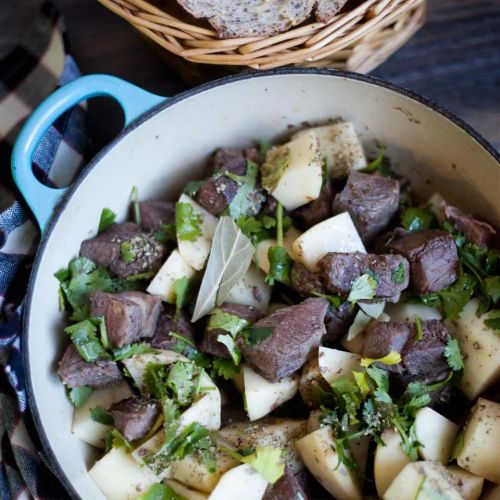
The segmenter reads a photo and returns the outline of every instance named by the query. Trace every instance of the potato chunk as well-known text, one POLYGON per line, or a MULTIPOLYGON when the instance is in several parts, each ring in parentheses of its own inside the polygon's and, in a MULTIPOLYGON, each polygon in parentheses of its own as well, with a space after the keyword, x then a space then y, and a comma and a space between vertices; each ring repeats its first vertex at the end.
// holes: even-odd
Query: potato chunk
POLYGON ((447 467, 448 472, 454 477, 457 482, 458 488, 464 500, 476 500, 480 497, 484 483, 484 479, 469 472, 456 465, 451 465, 447 467))
POLYGON ((265 312, 269 304, 271 289, 265 282, 265 274, 252 263, 244 276, 233 286, 224 302, 245 305, 256 307, 260 312, 265 312))
POLYGON ((261 500, 264 495, 269 483, 248 464, 242 464, 230 470, 224 474, 210 495, 208 500, 227 500, 231 499, 246 500, 261 500))
POLYGON ((459 466, 466 470, 495 483, 500 483, 500 404, 481 398, 480 397, 472 410, 470 418, 465 427, 464 433, 463 448, 456 459, 459 466))
POLYGON ((321 374, 328 383, 330 384, 342 376, 352 377, 352 371, 358 371, 361 369, 360 364, 361 357, 359 355, 334 349, 324 347, 320 347, 318 356, 319 368, 321 374))

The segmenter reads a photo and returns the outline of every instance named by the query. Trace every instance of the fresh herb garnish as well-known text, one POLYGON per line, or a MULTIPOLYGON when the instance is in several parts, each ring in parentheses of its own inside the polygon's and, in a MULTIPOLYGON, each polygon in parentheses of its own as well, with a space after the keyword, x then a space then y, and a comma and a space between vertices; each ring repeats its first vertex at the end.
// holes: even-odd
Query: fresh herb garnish
POLYGON ((234 314, 226 312, 219 308, 216 308, 211 314, 207 326, 208 330, 220 329, 224 330, 228 332, 234 337, 249 325, 248 321, 234 314))
POLYGON ((104 208, 101 213, 100 219, 98 227, 98 234, 104 231, 111 225, 115 222, 116 216, 116 215, 112 210, 108 208, 104 208))
POLYGON ((79 353, 86 362, 93 362, 99 359, 109 359, 111 357, 104 347, 100 339, 97 334, 99 328, 101 331, 105 327, 103 319, 88 319, 65 328, 65 332, 70 335, 72 341, 79 353))
POLYGON ((204 183, 206 181, 200 180, 196 180, 192 181, 189 181, 185 186, 183 191, 186 195, 190 197, 194 197, 204 183))
POLYGON ((381 146, 378 154, 376 158, 370 162, 367 166, 360 170, 363 173, 372 173, 378 170, 382 164, 384 160, 385 147, 381 146))
POLYGON ((141 216, 140 205, 138 188, 135 185, 132 189, 131 195, 134 221, 137 225, 141 225, 141 216))
POLYGON ((184 496, 177 494, 173 488, 167 484, 161 483, 157 483, 152 485, 147 492, 137 497, 137 500, 187 500, 184 496))
POLYGON ((106 450, 113 448, 120 448, 124 447, 127 451, 132 451, 134 448, 130 442, 115 428, 113 428, 107 432, 105 439, 106 441, 106 450))
POLYGON ((240 217, 248 214, 256 203, 255 199, 256 193, 255 194, 257 178, 259 169, 257 164, 247 159, 247 165, 246 172, 244 177, 240 176, 238 181, 239 185, 237 193, 229 205, 228 210, 230 217, 236 220, 240 217))
POLYGON ((227 380, 232 380, 239 372, 240 368, 231 360, 215 357, 214 357, 212 365, 212 370, 211 374, 213 378, 221 377, 227 380))
MULTIPOLYGON (((262 214, 256 217, 244 215, 239 216, 235 221, 247 238, 249 238, 253 245, 257 245, 261 241, 268 239, 272 239, 274 236, 273 228, 276 228, 276 219, 262 214)), ((283 221, 284 229, 285 232, 291 225, 291 220, 289 217, 285 217, 283 221)))
POLYGON ((414 319, 416 328, 416 340, 422 340, 424 335, 423 334, 422 321, 420 317, 416 316, 414 319))
POLYGON ((276 189, 281 178, 287 168, 288 168, 290 159, 290 149, 285 145, 278 146, 271 149, 267 152, 266 159, 261 168, 261 181, 264 188, 270 192, 272 192, 276 189))
POLYGON ((113 360, 117 361, 121 361, 129 358, 135 355, 143 354, 148 353, 153 351, 149 344, 141 342, 143 343, 138 343, 128 344, 123 346, 119 348, 113 349, 113 360))
POLYGON ((436 221, 435 217, 431 210, 427 207, 409 207, 402 212, 401 217, 401 225, 410 233, 423 230, 428 229, 435 225, 436 221))
POLYGON ((125 241, 120 244, 120 257, 122 261, 127 263, 131 262, 135 260, 137 256, 137 254, 131 242, 129 242, 125 241))
POLYGON ((458 341, 453 338, 449 338, 444 349, 444 356, 446 357, 448 364, 453 371, 461 371, 464 367, 462 357, 459 346, 458 341))
POLYGON ((401 261, 399 265, 393 273, 391 277, 393 282, 396 284, 402 284, 405 280, 405 271, 404 266, 402 262, 401 261))
POLYGON ((255 346, 259 344, 271 336, 274 330, 274 327, 254 327, 252 326, 245 329, 244 334, 245 343, 250 346, 255 346))
POLYGON ((360 300, 366 300, 373 299, 377 293, 378 283, 374 276, 367 273, 360 276, 354 281, 349 294, 348 299, 349 302, 355 303, 360 300))
POLYGON ((101 406, 99 405, 89 410, 91 419, 94 421, 103 425, 113 425, 113 416, 106 410, 101 406))
POLYGON ((194 276, 192 277, 184 277, 179 279, 175 281, 174 286, 175 294, 176 316, 175 315, 176 320, 179 318, 180 310, 188 304, 194 297, 195 290, 199 282, 199 276, 194 276))
POLYGON ((185 241, 194 241, 202 235, 201 227, 202 221, 201 215, 195 212, 193 207, 190 203, 184 202, 176 202, 175 219, 176 232, 178 240, 185 241))
POLYGON ((328 300, 332 309, 337 309, 343 304, 345 300, 342 296, 338 295, 334 295, 321 293, 317 292, 310 293, 314 296, 322 298, 328 300))
POLYGON ((270 266, 269 271, 265 279, 265 282, 272 287, 276 281, 286 284, 289 283, 291 270, 293 265, 293 261, 284 247, 280 246, 273 246, 268 249, 268 257, 270 266))
POLYGON ((93 391, 92 387, 84 386, 79 386, 81 387, 69 388, 67 392, 68 397, 73 406, 77 408, 81 407, 89 398, 93 391))
POLYGON ((485 325, 489 328, 493 329, 495 334, 495 335, 500 336, 500 310, 493 310, 489 312, 488 318, 484 320, 485 325))
POLYGON ((375 359, 366 357, 361 359, 360 364, 363 367, 368 367, 375 362, 382 363, 388 365, 392 365, 397 364, 401 362, 401 356, 399 352, 393 350, 388 354, 380 358, 375 359))
POLYGON ((229 334, 221 334, 217 336, 217 341, 225 345, 231 356, 232 360, 235 365, 239 365, 241 360, 241 354, 239 349, 235 342, 234 338, 229 334))
POLYGON ((176 241, 176 227, 174 223, 161 223, 159 228, 154 232, 154 236, 156 240, 162 243, 167 244, 171 243, 176 241))

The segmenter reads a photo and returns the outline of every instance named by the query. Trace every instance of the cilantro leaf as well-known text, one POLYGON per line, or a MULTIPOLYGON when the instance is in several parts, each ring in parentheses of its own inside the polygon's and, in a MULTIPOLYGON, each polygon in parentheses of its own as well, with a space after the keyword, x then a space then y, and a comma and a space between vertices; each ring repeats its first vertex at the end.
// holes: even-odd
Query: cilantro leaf
POLYGON ((202 235, 201 229, 202 219, 201 214, 195 214, 193 207, 190 203, 178 202, 176 204, 175 221, 177 236, 178 240, 185 241, 194 241, 202 235))
POLYGON ((176 228, 175 224, 171 223, 161 223, 159 228, 154 232, 154 236, 156 240, 162 243, 167 244, 171 242, 176 242, 176 228))
POLYGON ((273 218, 266 215, 260 215, 256 217, 245 215, 240 215, 236 220, 236 224, 240 227, 241 231, 249 238, 253 245, 257 245, 261 241, 273 238, 275 233, 271 230, 276 226, 276 220, 273 218))
POLYGON ((93 391, 92 387, 84 386, 79 386, 81 387, 70 388, 67 392, 68 397, 73 406, 77 408, 81 407, 88 399, 93 391))
POLYGON ((423 338, 423 334, 422 321, 420 317, 416 316, 415 315, 414 322, 415 320, 416 330, 416 340, 422 340, 423 338))
POLYGON ((290 150, 285 144, 280 146, 274 147, 267 152, 265 161, 261 167, 261 182, 263 187, 269 192, 275 191, 282 176, 289 165, 290 159, 290 150))
POLYGON ((235 365, 233 361, 217 357, 214 357, 212 368, 212 377, 221 377, 227 380, 232 380, 239 372, 239 367, 235 365))
POLYGON ((188 404, 192 399, 195 382, 195 377, 199 376, 199 371, 193 362, 175 362, 169 366, 168 375, 166 379, 166 384, 168 388, 170 388, 173 394, 180 405, 188 404))
POLYGON ((199 284, 199 276, 194 276, 192 277, 185 277, 178 279, 174 282, 175 297, 176 313, 176 318, 177 320, 181 309, 187 305, 193 298, 196 286, 199 284))
POLYGON ((218 335, 217 341, 225 345, 230 354, 234 364, 239 366, 241 359, 241 354, 239 348, 237 347, 233 337, 229 335, 218 335))
POLYGON ((401 354, 393 349, 390 353, 383 357, 376 359, 366 357, 361 359, 360 364, 363 367, 368 367, 375 362, 382 363, 388 365, 392 365, 397 364, 401 362, 401 354))
POLYGON ((255 346, 259 344, 271 336, 274 330, 274 326, 266 327, 253 327, 253 326, 246 329, 244 333, 245 333, 245 342, 250 346, 255 346))
POLYGON ((241 461, 249 465, 271 484, 274 484, 277 480, 281 478, 285 471, 285 465, 282 459, 282 450, 269 445, 270 446, 258 447, 253 454, 243 457, 241 461))
POLYGON ((493 329, 495 334, 495 335, 500 336, 500 310, 492 310, 494 311, 490 311, 488 318, 484 320, 484 324, 489 328, 493 329))
POLYGON ((293 261, 284 247, 278 246, 271 246, 268 251, 268 257, 270 265, 269 271, 265 279, 265 282, 272 287, 276 281, 283 283, 289 283, 291 270, 293 265, 293 261))
POLYGON ((500 299, 500 276, 493 276, 483 279, 483 285, 485 291, 488 296, 493 304, 499 303, 500 299))
POLYGON ((455 338, 449 338, 444 350, 444 356, 446 357, 448 364, 453 371, 458 371, 462 370, 464 366, 458 342, 455 338))
POLYGON ((364 397, 365 397, 370 393, 371 389, 368 376, 366 372, 362 372, 354 371, 352 373, 354 377, 354 379, 359 389, 364 397))
POLYGON ((372 276, 367 273, 360 276, 354 281, 350 292, 348 297, 348 301, 354 303, 360 300, 367 300, 371 299, 375 297, 378 286, 377 280, 372 276))
POLYGON ((125 447, 127 450, 132 451, 134 447, 131 444, 116 428, 114 428, 107 432, 106 441, 114 448, 118 448, 125 447))
POLYGON ((360 172, 365 173, 372 173, 379 169, 380 165, 381 166, 384 159, 385 148, 381 146, 379 153, 375 159, 370 162, 367 166, 360 170, 360 172))
POLYGON ((134 261, 137 256, 135 249, 133 247, 132 243, 125 241, 120 244, 120 259, 124 262, 128 263, 134 261))
POLYGON ((99 405, 89 410, 91 419, 94 421, 103 425, 113 425, 113 418, 111 414, 101 406, 99 405))
POLYGON ((98 227, 98 234, 99 234, 104 231, 111 225, 115 222, 116 216, 116 215, 112 210, 108 208, 104 208, 101 213, 100 219, 98 227))
POLYGON ((402 284, 405 280, 405 271, 403 263, 401 262, 391 276, 392 281, 396 284, 402 284))
POLYGON ((211 314, 207 326, 207 330, 221 329, 226 331, 230 333, 234 337, 250 324, 248 321, 234 314, 226 312, 219 308, 215 308, 211 314))
POLYGON ((96 321, 99 326, 104 320, 85 320, 68 327, 63 330, 70 335, 72 341, 79 353, 85 361, 92 362, 101 359, 110 359, 110 355, 106 351, 103 345, 97 336, 97 330, 96 321))
POLYGON ((257 177, 259 169, 257 164, 247 159, 247 166, 245 176, 239 181, 240 185, 235 196, 229 205, 228 209, 230 217, 234 220, 238 219, 241 216, 253 211, 252 209, 256 204, 257 200, 256 185, 257 177))
POLYGON ((190 198, 194 197, 204 183, 206 181, 200 180, 196 180, 192 181, 189 181, 185 186, 183 192, 189 196, 190 198))
POLYGON ((141 225, 141 216, 138 187, 134 186, 133 187, 131 193, 132 209, 134 220, 134 221, 137 225, 141 225))
POLYGON ((427 207, 409 207, 402 212, 401 217, 401 225, 410 233, 423 230, 428 229, 435 224, 435 217, 431 210, 427 207))
POLYGON ((147 492, 137 497, 137 500, 187 500, 183 495, 177 494, 173 488, 167 484, 161 483, 157 483, 152 485, 147 492))
POLYGON ((312 295, 323 298, 329 301, 331 309, 337 309, 341 306, 340 305, 344 303, 344 298, 339 295, 334 295, 315 292, 313 290, 312 295))
POLYGON ((149 344, 143 342, 139 343, 128 344, 123 346, 119 348, 113 349, 113 359, 116 361, 121 361, 129 358, 135 355, 143 354, 148 353, 153 351, 149 344))

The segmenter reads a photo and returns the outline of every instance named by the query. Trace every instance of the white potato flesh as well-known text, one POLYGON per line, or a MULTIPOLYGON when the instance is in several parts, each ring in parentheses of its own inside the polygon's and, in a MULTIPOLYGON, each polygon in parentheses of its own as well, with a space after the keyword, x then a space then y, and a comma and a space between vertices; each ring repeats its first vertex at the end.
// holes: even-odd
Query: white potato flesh
POLYGON ((480 497, 483 487, 484 479, 469 472, 456 465, 451 465, 447 467, 448 472, 457 480, 458 488, 464 500, 476 500, 480 497))
MULTIPOLYGON (((269 248, 279 245, 276 239, 268 239, 260 242, 256 245, 255 255, 254 259, 260 269, 265 273, 269 273, 270 265, 268 255, 269 248)), ((296 256, 293 244, 295 241, 302 233, 292 226, 283 237, 283 245, 293 260, 296 260, 296 256)))
MULTIPOLYGON (((347 334, 346 339, 349 342, 355 341, 358 337, 366 328, 373 318, 369 315, 365 313, 361 308, 357 312, 353 322, 350 326, 347 334)), ((351 352, 357 352, 356 350, 351 352)))
POLYGON ((296 446, 304 463, 310 472, 329 493, 339 500, 362 500, 361 484, 354 472, 348 468, 342 463, 339 464, 339 458, 336 452, 330 429, 325 427, 317 430, 297 441, 296 446))
POLYGON ((463 448, 457 458, 458 465, 464 469, 497 484, 500 484, 500 466, 499 462, 500 454, 500 404, 480 397, 472 410, 470 418, 465 427, 463 442, 463 448))
POLYGON ((271 289, 265 282, 265 274, 258 269, 256 265, 252 263, 244 276, 233 286, 225 300, 226 303, 230 303, 239 304, 256 307, 259 311, 264 312, 268 307, 271 294, 271 289))
POLYGON ((417 449, 419 454, 424 460, 436 460, 444 465, 448 463, 459 429, 457 425, 429 407, 425 407, 418 410, 415 417, 415 428, 417 439, 423 445, 417 449))
POLYGON ((242 365, 244 387, 244 391, 248 417, 251 422, 263 417, 285 402, 293 398, 297 392, 299 383, 299 376, 296 374, 283 378, 276 382, 270 382, 257 373, 248 365, 242 365))
POLYGON ((448 472, 444 466, 437 462, 420 461, 407 464, 397 476, 390 485, 383 496, 383 500, 416 500, 434 500, 437 498, 445 498, 448 500, 463 500, 452 475, 448 472))
POLYGON ((399 303, 397 304, 387 304, 385 312, 391 319, 391 321, 400 322, 414 322, 416 317, 419 317, 422 321, 431 320, 441 320, 442 316, 438 310, 422 304, 399 303))
POLYGON ((100 459, 94 465, 89 471, 89 475, 108 500, 129 500, 137 498, 140 494, 144 493, 154 484, 162 479, 152 472, 149 468, 143 467, 134 460, 130 454, 126 453, 125 448, 113 448, 100 459))
POLYGON ((166 303, 174 304, 176 299, 175 286, 175 282, 180 279, 185 277, 190 278, 195 274, 194 268, 190 266, 186 260, 182 257, 177 249, 174 249, 171 253, 156 275, 150 283, 146 291, 151 294, 160 296, 166 303))
POLYGON ((319 370, 324 379, 330 384, 339 378, 345 376, 352 377, 352 371, 357 371, 361 370, 360 361, 361 359, 359 355, 335 349, 320 347, 319 349, 318 356, 319 370))
POLYGON ((242 464, 226 472, 221 478, 215 488, 209 496, 209 500, 261 500, 265 493, 269 483, 248 464, 242 464))
POLYGON ((321 385, 326 385, 320 371, 317 357, 312 358, 303 366, 299 382, 299 391, 302 399, 309 408, 318 408, 320 404, 320 399, 319 397, 321 385))
POLYGON ((90 409, 100 406, 107 410, 113 404, 134 395, 128 383, 124 381, 107 388, 94 390, 87 401, 81 406, 74 411, 72 426, 72 433, 82 441, 99 448, 104 448, 106 432, 111 429, 111 426, 104 425, 94 421, 90 415, 90 409))
POLYGON ((274 155, 287 154, 287 165, 276 182, 269 182, 267 177, 263 176, 262 181, 263 186, 287 210, 293 210, 318 198, 323 183, 322 166, 322 158, 318 138, 313 132, 305 132, 304 134, 277 148, 270 150, 267 155, 266 164, 274 155))
POLYGON ((171 468, 171 477, 176 480, 189 487, 200 491, 204 493, 210 493, 215 487, 217 483, 223 474, 230 469, 236 467, 240 462, 230 456, 226 453, 219 451, 216 455, 216 468, 215 472, 209 472, 204 461, 197 454, 191 454, 180 460, 172 462, 171 468))
POLYGON ((476 316, 479 303, 477 299, 473 299, 465 306, 457 320, 447 322, 458 341, 464 364, 464 370, 459 387, 471 401, 483 392, 492 384, 500 380, 500 337, 496 335, 493 329, 487 327, 484 322, 488 315, 476 316))
POLYGON ((213 238, 218 222, 218 218, 214 216, 185 194, 182 194, 177 202, 182 203, 186 203, 191 205, 193 209, 193 215, 201 217, 201 222, 200 227, 201 235, 192 241, 177 239, 179 252, 188 264, 198 271, 202 270, 209 255, 213 238))
POLYGON ((172 479, 165 479, 163 482, 172 488, 177 494, 182 496, 187 500, 207 500, 208 496, 202 493, 195 490, 189 488, 183 484, 179 482, 172 479))
POLYGON ((380 317, 384 313, 384 309, 386 304, 384 300, 379 302, 368 303, 358 302, 358 305, 363 312, 371 318, 376 319, 380 317))
POLYGON ((402 440, 400 434, 394 429, 387 429, 382 433, 381 438, 385 445, 378 444, 376 448, 374 460, 374 476, 376 488, 379 497, 383 497, 385 492, 394 479, 401 471, 411 461, 401 448, 402 440))
POLYGON ((294 474, 302 470, 304 466, 296 449, 294 442, 307 434, 307 420, 286 419, 276 418, 265 418, 260 421, 249 423, 242 422, 233 424, 223 428, 219 431, 219 438, 230 446, 236 449, 240 449, 262 447, 270 445, 275 447, 284 449, 285 462, 290 471, 294 474))
POLYGON ((342 252, 346 253, 357 252, 367 252, 360 237, 348 212, 344 212, 318 223, 306 231, 298 238, 294 241, 293 246, 297 260, 303 264, 306 268, 313 272, 320 271, 317 262, 329 252, 342 252))
POLYGON ((322 158, 326 159, 328 170, 331 177, 344 177, 348 175, 351 170, 360 170, 367 166, 366 159, 363 148, 352 122, 339 122, 327 125, 316 127, 299 132, 293 136, 298 137, 311 131, 315 133, 319 140, 322 158))

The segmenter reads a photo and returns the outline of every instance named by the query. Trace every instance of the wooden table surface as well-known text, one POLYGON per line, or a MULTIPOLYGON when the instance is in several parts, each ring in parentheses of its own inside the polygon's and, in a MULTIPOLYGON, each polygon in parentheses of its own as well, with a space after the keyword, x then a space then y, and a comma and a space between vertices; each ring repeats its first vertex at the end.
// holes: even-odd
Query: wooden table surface
MULTIPOLYGON (((429 0, 427 23, 408 44, 372 73, 377 76, 399 84, 431 98, 457 115, 470 124, 500 150, 500 0, 429 0)), ((187 88, 186 84, 163 63, 149 44, 133 31, 126 22, 104 8, 94 0, 54 0, 64 15, 74 55, 83 73, 104 72, 119 76, 159 94, 168 96, 187 88)), ((24 33, 40 0, 0 0, 0 48, 24 33)), ((103 122, 101 112, 94 112, 90 119, 97 148, 119 129, 119 112, 107 104, 109 115, 103 122)))

